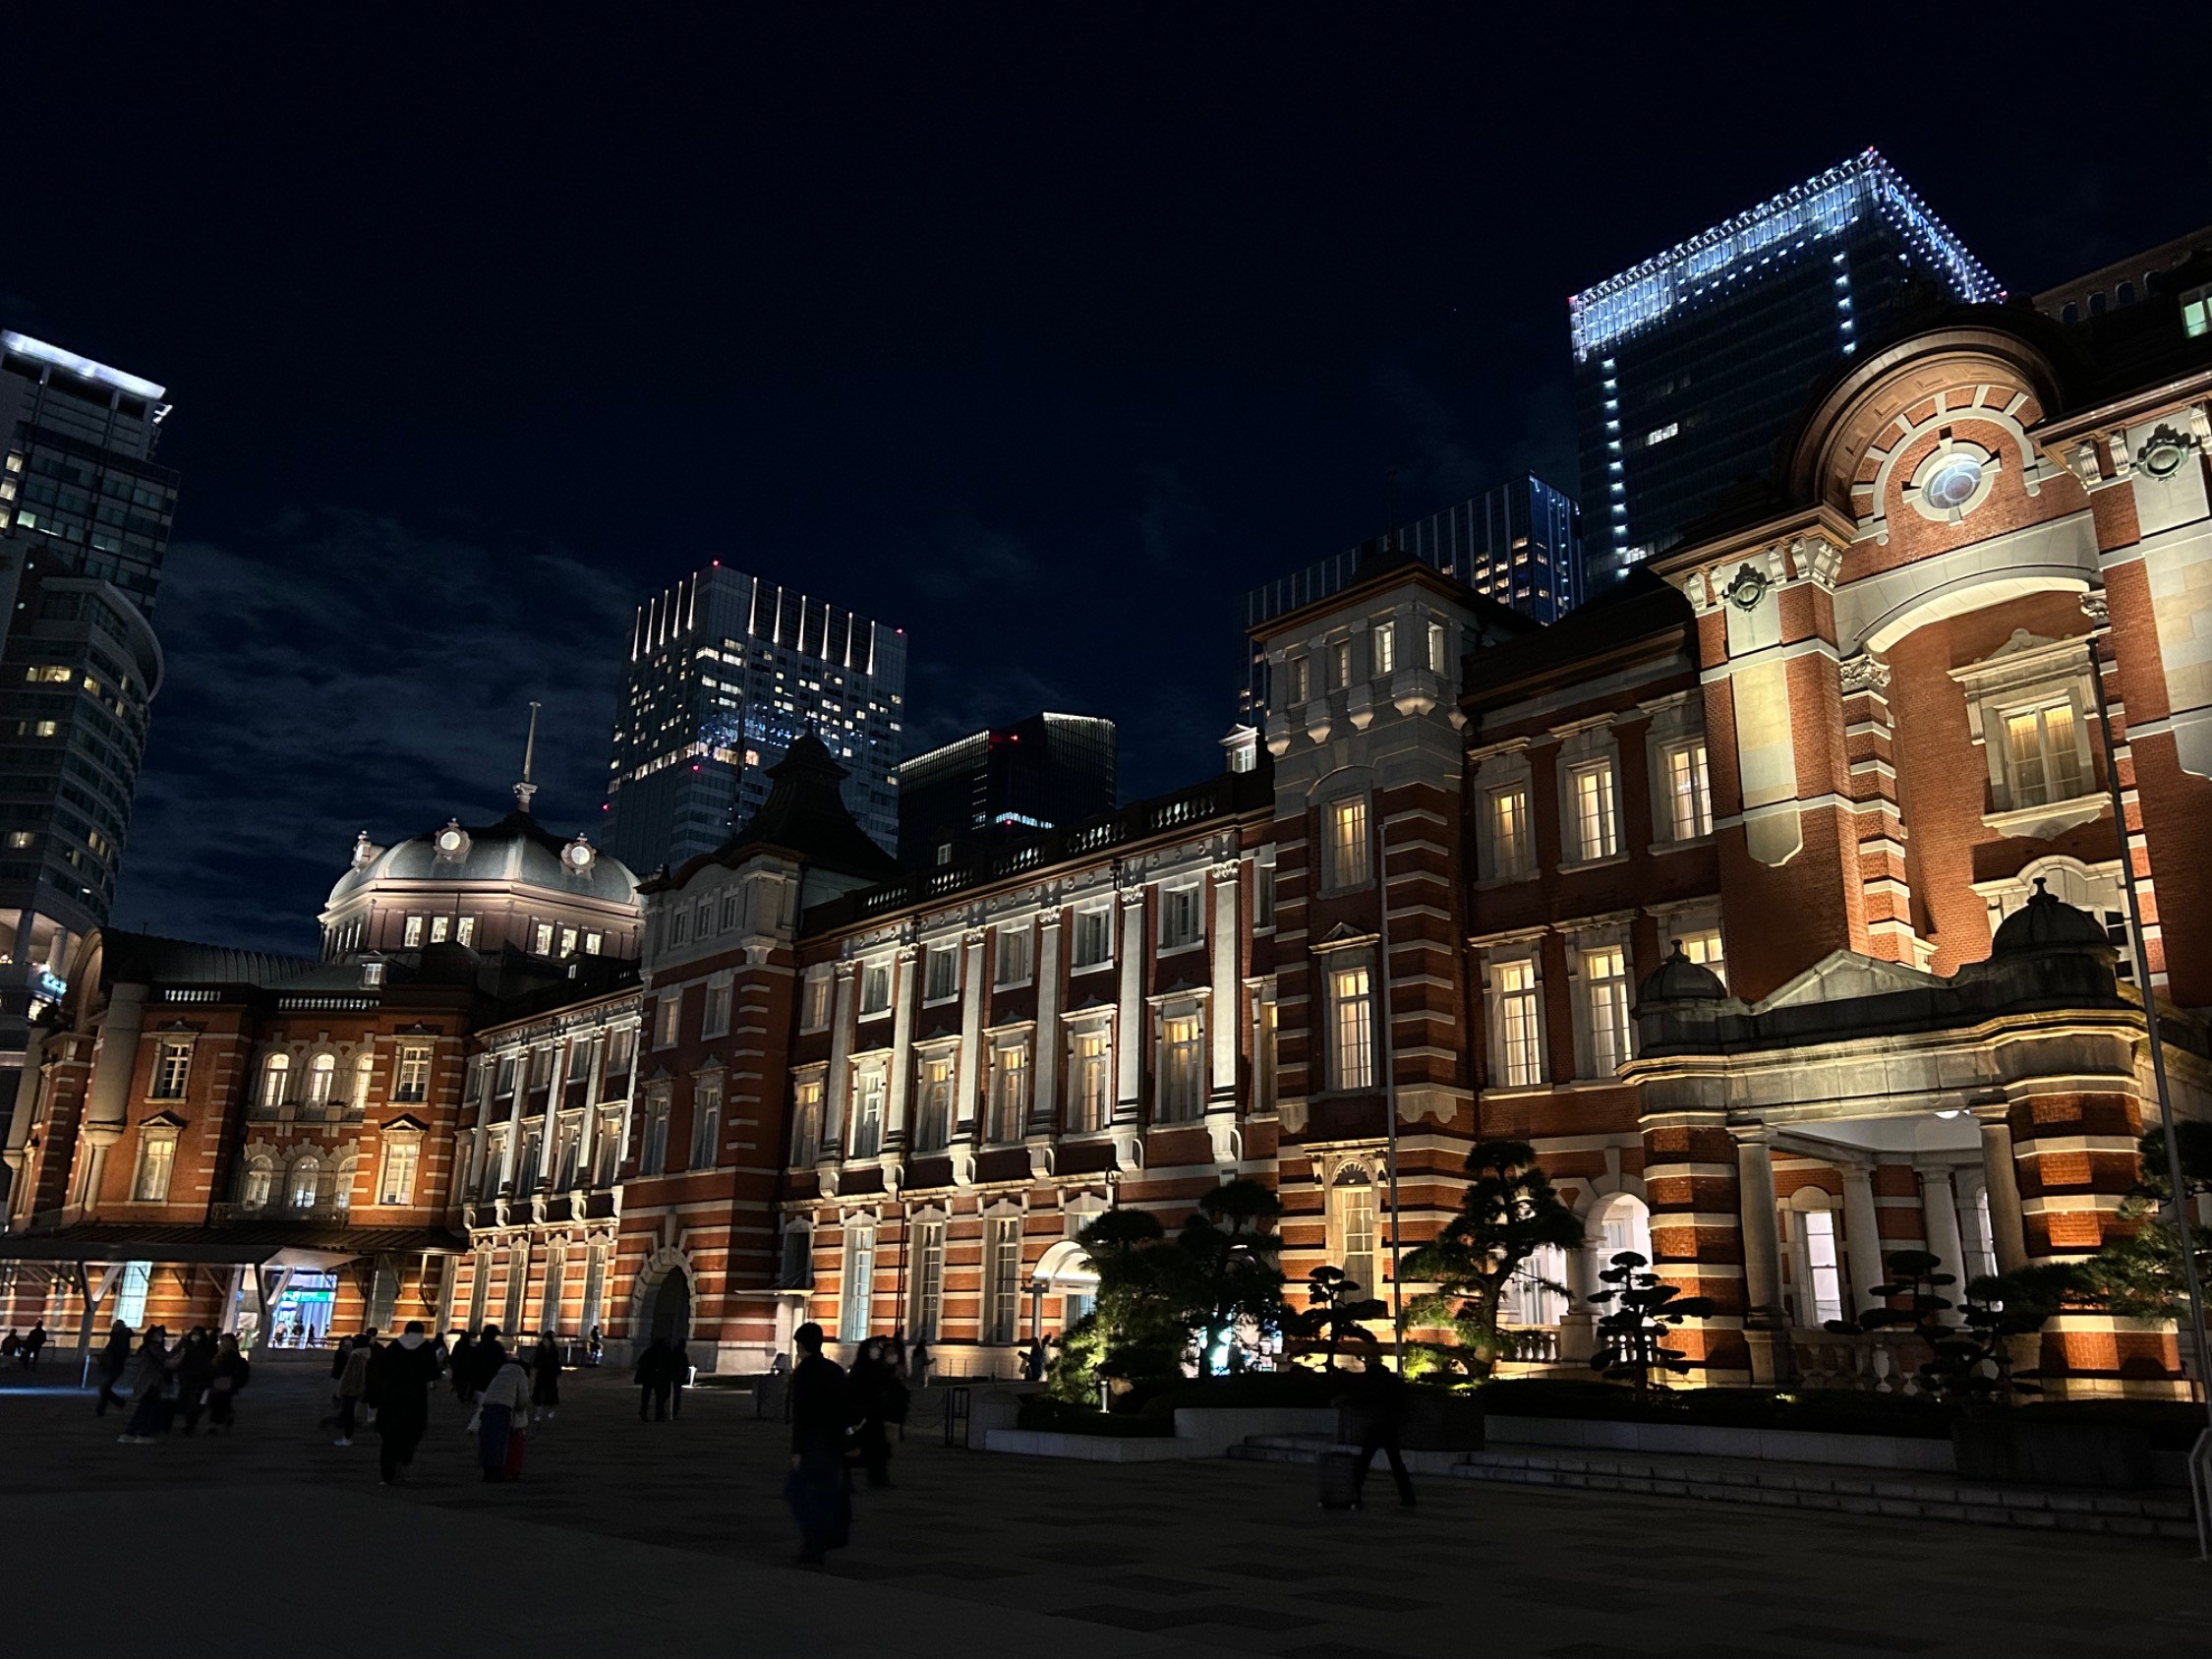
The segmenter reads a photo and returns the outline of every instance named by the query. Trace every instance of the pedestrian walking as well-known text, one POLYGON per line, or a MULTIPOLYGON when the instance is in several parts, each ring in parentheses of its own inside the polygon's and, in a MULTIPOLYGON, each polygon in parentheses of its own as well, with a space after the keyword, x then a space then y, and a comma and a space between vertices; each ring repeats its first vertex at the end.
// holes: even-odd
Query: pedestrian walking
POLYGON ((632 1379, 640 1391, 639 1420, 647 1420, 649 1406, 655 1421, 667 1421, 672 1360, 666 1338, 655 1337, 639 1358, 632 1379))
POLYGON ((800 1565, 821 1565, 828 1550, 846 1546, 849 1534, 850 1503, 844 1460, 849 1406, 846 1379, 843 1369, 823 1355, 823 1330, 811 1321, 792 1333, 800 1358, 791 1380, 791 1455, 785 1493, 801 1532, 800 1565))
POLYGON ((848 1374, 849 1415, 855 1424, 854 1449, 869 1487, 886 1489, 892 1485, 887 1473, 891 1454, 888 1425, 904 1420, 907 1391, 891 1367, 881 1338, 864 1340, 848 1374))
POLYGON ((216 1344, 204 1328, 195 1327, 186 1336, 179 1349, 177 1361, 178 1412, 186 1435, 196 1434, 199 1421, 208 1402, 207 1396, 213 1374, 216 1344))
POLYGON ((604 1340, 602 1327, 595 1325, 590 1330, 587 1345, 587 1365, 595 1369, 601 1365, 604 1355, 604 1340))
POLYGON ((375 1351, 369 1333, 365 1333, 349 1347, 337 1386, 337 1436, 332 1445, 343 1448, 351 1446, 362 1401, 368 1390, 370 1365, 375 1351))
POLYGON ((95 1416, 103 1416, 110 1405, 120 1408, 127 1402, 114 1391, 130 1366, 132 1347, 131 1330, 124 1322, 117 1320, 112 1323, 108 1338, 96 1362, 99 1390, 95 1407, 95 1416))
POLYGON ((918 1337, 914 1343, 909 1356, 908 1371, 912 1387, 918 1389, 927 1387, 933 1358, 927 1339, 918 1337))
POLYGON ((692 1366, 685 1343, 678 1336, 669 1352, 669 1368, 670 1418, 680 1419, 682 1397, 692 1381, 692 1366))
POLYGON ((497 1325, 488 1325, 481 1328, 474 1357, 475 1366, 472 1384, 473 1392, 480 1395, 505 1363, 507 1356, 505 1348, 500 1340, 501 1331, 497 1325))
POLYGON ((1046 1358, 1044 1343, 1041 1338, 1033 1336, 1023 1354, 1021 1362, 1021 1373, 1023 1380, 1034 1383, 1042 1380, 1046 1358))
POLYGON ((39 1355, 48 1340, 48 1334, 41 1320, 35 1324, 23 1341, 23 1364, 26 1369, 35 1369, 39 1355))
POLYGON ((532 1368, 531 1423, 552 1422, 559 1404, 559 1376, 562 1368, 560 1351, 551 1333, 543 1333, 533 1354, 532 1368))
POLYGON ((518 1478, 527 1435, 527 1414, 530 1401, 530 1381, 526 1368, 515 1358, 503 1356, 499 1369, 481 1390, 473 1427, 479 1438, 479 1459, 486 1482, 518 1478))
POLYGON ((405 1476, 429 1424, 430 1394, 437 1376, 437 1357, 421 1322, 410 1322, 396 1340, 378 1350, 372 1364, 373 1384, 378 1402, 376 1430, 379 1438, 379 1484, 390 1486, 405 1476))
POLYGON ((117 1442, 124 1444, 153 1444, 167 1427, 166 1392, 175 1385, 165 1335, 160 1326, 149 1327, 135 1355, 131 1386, 132 1414, 117 1442))
POLYGON ((478 1349, 474 1334, 462 1329, 456 1333, 449 1360, 449 1382, 455 1397, 463 1403, 472 1403, 477 1393, 478 1349))
POLYGON ((1383 1365, 1378 1344, 1369 1338, 1364 1348, 1362 1369, 1350 1377, 1347 1396, 1361 1439, 1361 1452, 1353 1474, 1351 1502, 1358 1509, 1368 1472, 1378 1451, 1385 1455, 1403 1508, 1415 1508, 1416 1495, 1402 1457, 1401 1434, 1408 1407, 1407 1387, 1400 1373, 1383 1365))
POLYGON ((232 1431, 235 1426, 235 1403, 237 1393, 246 1387, 250 1377, 251 1368, 235 1333, 225 1333, 219 1339, 208 1389, 210 1434, 232 1431))

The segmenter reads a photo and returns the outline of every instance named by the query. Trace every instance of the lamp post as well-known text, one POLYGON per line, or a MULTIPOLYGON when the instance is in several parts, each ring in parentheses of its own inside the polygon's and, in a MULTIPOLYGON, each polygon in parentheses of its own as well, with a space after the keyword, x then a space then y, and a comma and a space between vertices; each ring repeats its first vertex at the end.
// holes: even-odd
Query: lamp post
POLYGON ((1384 1085, 1386 1180, 1389 1223, 1390 1294, 1394 1353, 1398 1368, 1403 1371, 1404 1314, 1399 1269, 1400 1251, 1397 1085, 1395 1074, 1390 986, 1391 932, 1386 853, 1378 790, 1373 799, 1373 830, 1378 919, 1375 994, 1376 1017, 1379 1028, 1376 1052, 1384 1085))

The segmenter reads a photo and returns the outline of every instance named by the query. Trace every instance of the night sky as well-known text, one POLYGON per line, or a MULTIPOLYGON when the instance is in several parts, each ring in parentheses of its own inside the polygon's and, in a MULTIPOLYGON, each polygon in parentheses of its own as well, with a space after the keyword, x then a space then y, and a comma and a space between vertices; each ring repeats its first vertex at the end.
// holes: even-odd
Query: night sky
POLYGON ((1516 33, 1493 8, 810 8, 773 22, 673 25, 616 7, 569 30, 539 10, 468 32, 439 11, 293 9, 219 32, 193 7, 97 24, 9 19, 8 119, 0 132, 0 322, 166 384, 175 406, 160 454, 185 480, 156 621, 168 656, 116 918, 125 927, 312 951, 315 915, 362 827, 380 841, 507 809, 529 699, 542 699, 539 815, 562 832, 598 819, 627 614, 642 596, 715 557, 908 629, 911 747, 1046 705, 1120 721, 1125 799, 1167 790, 1216 769, 1240 676, 1233 601, 1242 588, 1377 532, 1390 467, 1409 515, 1447 504, 1524 466, 1575 487, 1565 297, 1858 150, 1879 146, 2003 281, 2025 292, 2212 220, 2212 146, 2196 49, 2088 40, 2079 10, 1908 17, 1818 8, 1818 27, 1717 8, 1530 9, 1561 23, 1516 33))

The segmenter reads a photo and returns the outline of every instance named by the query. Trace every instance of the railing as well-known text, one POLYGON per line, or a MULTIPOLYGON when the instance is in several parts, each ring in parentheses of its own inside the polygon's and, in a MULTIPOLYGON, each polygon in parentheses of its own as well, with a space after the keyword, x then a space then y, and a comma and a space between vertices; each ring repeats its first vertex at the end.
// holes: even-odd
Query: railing
POLYGON ((1503 1344, 1498 1357, 1502 1362, 1525 1364, 1555 1364, 1561 1361, 1560 1333, 1555 1328, 1543 1327, 1502 1328, 1497 1333, 1503 1344))
POLYGON ((1853 1334, 1801 1332, 1793 1334, 1792 1349, 1798 1380, 1802 1387, 1880 1392, 1901 1392, 1925 1357, 1925 1346, 1915 1337, 1882 1332, 1853 1334))

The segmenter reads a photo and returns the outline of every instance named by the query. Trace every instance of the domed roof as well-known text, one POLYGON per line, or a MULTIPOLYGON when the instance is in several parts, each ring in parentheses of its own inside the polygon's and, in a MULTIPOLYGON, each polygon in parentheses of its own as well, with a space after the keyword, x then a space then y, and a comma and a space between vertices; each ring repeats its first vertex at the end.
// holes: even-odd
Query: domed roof
POLYGON ((2036 878, 2035 891, 2025 904, 1999 926, 1993 940, 1993 954, 2053 949, 2111 948, 2111 941, 2097 918, 2048 893, 2044 878, 2036 878))
POLYGON ((1698 1000, 1724 1000, 1728 994, 1724 983, 1711 969, 1690 960, 1684 952, 1680 940, 1674 940, 1671 954, 1641 983, 1638 993, 1639 1004, 1662 1001, 1698 1000))
POLYGON ((378 848, 364 831, 356 843, 352 866, 331 890, 329 908, 364 890, 387 881, 419 881, 534 886, 573 897, 626 905, 635 904, 637 877, 619 859, 595 848, 581 835, 564 840, 542 827, 525 808, 519 808, 491 825, 466 826, 456 819, 386 848, 378 848))

